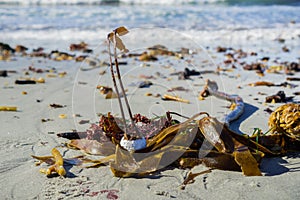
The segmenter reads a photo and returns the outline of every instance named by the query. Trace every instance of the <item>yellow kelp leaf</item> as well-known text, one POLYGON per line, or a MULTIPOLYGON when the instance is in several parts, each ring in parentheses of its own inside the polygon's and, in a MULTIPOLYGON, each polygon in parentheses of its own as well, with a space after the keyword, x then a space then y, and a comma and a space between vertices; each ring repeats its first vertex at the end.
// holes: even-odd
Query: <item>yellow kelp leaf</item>
POLYGON ((233 153, 235 160, 241 168, 244 175, 249 176, 262 176, 261 172, 258 166, 258 164, 255 158, 254 158, 249 150, 244 150, 246 151, 234 151, 233 153))
POLYGON ((49 163, 53 164, 47 169, 40 169, 41 174, 42 173, 44 173, 48 176, 52 174, 52 173, 56 173, 61 176, 65 176, 66 175, 66 171, 64 167, 63 168, 64 161, 62 156, 59 151, 55 148, 53 148, 51 152, 52 154, 52 156, 45 156, 43 157, 31 156, 43 162, 49 163), (54 164, 51 163, 55 162, 54 163, 54 164))

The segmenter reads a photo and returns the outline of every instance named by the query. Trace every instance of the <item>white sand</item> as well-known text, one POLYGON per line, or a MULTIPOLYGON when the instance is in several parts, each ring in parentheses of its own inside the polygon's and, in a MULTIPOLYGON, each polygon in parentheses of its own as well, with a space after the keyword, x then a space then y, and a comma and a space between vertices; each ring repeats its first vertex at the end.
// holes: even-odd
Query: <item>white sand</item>
MULTIPOLYGON (((170 198, 185 199, 297 199, 300 195, 298 183, 300 182, 300 160, 299 155, 270 158, 264 158, 261 164, 262 177, 244 177, 241 172, 234 172, 214 170, 210 173, 198 176, 193 184, 187 185, 185 190, 179 190, 181 185, 189 170, 173 169, 162 171, 159 177, 151 177, 138 179, 132 178, 121 179, 114 177, 108 167, 102 167, 95 169, 83 169, 76 167, 69 169, 69 174, 74 174, 76 178, 48 178, 39 172, 40 167, 36 167, 30 155, 50 155, 51 148, 59 146, 67 140, 56 137, 55 133, 75 130, 84 131, 90 124, 78 125, 79 120, 88 120, 92 123, 98 121, 97 113, 106 113, 110 111, 116 115, 120 115, 116 100, 105 100, 95 88, 97 84, 112 86, 109 76, 109 70, 105 67, 95 69, 88 71, 81 71, 80 67, 89 67, 84 63, 75 63, 75 61, 66 61, 58 62, 47 59, 23 57, 17 56, 14 61, 0 61, 0 70, 17 70, 17 74, 9 73, 9 77, 0 77, 0 105, 17 106, 19 112, 0 112, 1 125, 0 156, 0 177, 1 199, 75 199, 108 199, 107 194, 104 190, 118 190, 115 194, 121 199, 166 199, 170 198), (46 77, 47 73, 39 74, 30 72, 29 77, 43 77, 47 80, 45 84, 28 85, 15 85, 14 81, 21 77, 25 77, 24 70, 29 66, 45 69, 55 67, 58 72, 66 71, 67 75, 63 77, 50 78, 46 77), (55 109, 48 106, 53 102, 67 107, 55 109), (59 114, 67 114, 67 119, 59 119, 59 114), (103 191, 94 197, 87 196, 99 191, 103 191), (102 76, 98 75, 103 69, 108 72, 102 76), (41 119, 54 119, 51 121, 42 123, 41 119), (28 95, 22 95, 22 91, 26 91, 28 95), (79 113, 82 117, 72 117, 79 113), (78 85, 78 81, 87 83, 78 85)), ((217 64, 223 66, 222 62, 224 58, 223 53, 215 53, 215 46, 210 46, 207 53, 189 40, 182 39, 176 46, 172 39, 148 40, 144 39, 144 45, 130 38, 125 42, 130 50, 140 48, 148 47, 155 44, 163 44, 174 50, 179 47, 187 47, 199 52, 190 58, 192 65, 188 65, 184 60, 179 60, 173 57, 160 57, 158 62, 143 63, 129 58, 128 65, 122 67, 123 79, 128 90, 128 97, 134 113, 141 113, 150 117, 154 114, 160 115, 169 110, 189 116, 201 111, 206 111, 221 120, 225 113, 230 111, 226 107, 230 103, 210 97, 203 101, 197 99, 199 91, 201 91, 205 79, 209 78, 217 81, 221 90, 231 94, 238 94, 245 100, 246 108, 244 115, 232 125, 232 129, 246 133, 252 133, 253 129, 257 127, 267 131, 268 114, 262 110, 268 107, 272 109, 282 104, 263 104, 265 96, 256 94, 260 91, 272 95, 283 89, 288 97, 300 88, 295 89, 271 87, 252 88, 246 84, 260 80, 265 80, 280 83, 285 81, 286 75, 268 74, 264 77, 259 77, 253 72, 237 69, 219 76, 211 74, 205 74, 202 79, 196 76, 189 80, 178 80, 177 76, 170 76, 171 80, 160 78, 150 80, 155 84, 148 88, 139 89, 128 84, 142 80, 137 76, 142 74, 155 76, 156 71, 168 77, 170 73, 181 70, 185 67, 194 67, 198 70, 215 69, 217 64), (190 104, 163 101, 159 98, 144 96, 148 92, 163 95, 167 90, 176 86, 183 86, 191 91, 174 93, 190 101, 190 104), (215 64, 208 58, 209 53, 215 64), (241 85, 241 89, 236 88, 241 85)), ((245 43, 231 45, 248 52, 255 51, 260 54, 256 57, 248 57, 247 60, 257 60, 264 56, 270 56, 271 60, 280 57, 287 61, 297 60, 299 56, 299 38, 295 40, 289 40, 291 47, 291 53, 282 53, 282 45, 275 41, 262 40, 257 43, 271 43, 273 47, 252 45, 245 43)), ((66 157, 81 153, 63 148, 57 148, 62 152, 66 153, 66 157)), ((107 55, 100 54, 104 46, 96 48, 100 59, 107 59, 107 55)), ((69 42, 65 41, 55 49, 66 50, 67 46, 61 45, 69 42)), ((191 171, 199 172, 207 168, 199 166, 191 171)), ((34 44, 33 48, 37 47, 40 41, 30 41, 34 44)), ((56 45, 52 43, 49 50, 56 45)), ((294 99, 299 102, 299 96, 294 99)))

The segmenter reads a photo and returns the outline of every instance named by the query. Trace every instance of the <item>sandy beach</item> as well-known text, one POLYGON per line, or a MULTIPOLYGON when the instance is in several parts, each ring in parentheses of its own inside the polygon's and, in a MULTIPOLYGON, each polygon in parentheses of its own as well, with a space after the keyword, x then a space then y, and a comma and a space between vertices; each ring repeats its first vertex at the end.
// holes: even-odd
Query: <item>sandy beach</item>
MULTIPOLYGON (((117 98, 109 98, 108 92, 115 91, 111 75, 107 36, 115 28, 125 26, 130 32, 120 37, 129 52, 123 54, 117 50, 121 76, 132 113, 143 115, 150 119, 162 119, 169 110, 180 115, 171 114, 174 121, 182 122, 200 112, 205 112, 221 122, 227 122, 228 117, 239 105, 203 92, 208 80, 216 82, 219 91, 244 102, 243 114, 229 124, 229 128, 236 133, 251 135, 259 129, 264 133, 271 129, 268 124, 271 113, 288 102, 299 106, 300 98, 300 6, 299 1, 268 1, 201 0, 177 1, 161 0, 157 1, 121 0, 112 1, 100 0, 0 0, 0 180, 0 199, 149 199, 271 199, 300 199, 300 152, 284 153, 282 149, 291 147, 295 144, 281 142, 282 150, 278 142, 270 148, 275 152, 281 150, 281 156, 264 156, 258 165, 262 176, 245 176, 242 171, 229 171, 217 169, 200 164, 190 169, 182 167, 176 157, 161 156, 172 161, 172 165, 164 163, 165 159, 158 159, 162 163, 154 172, 125 178, 115 177, 112 168, 116 162, 95 168, 86 168, 92 161, 87 159, 99 160, 105 157, 66 147, 71 141, 56 134, 77 132, 82 137, 93 137, 87 134, 96 127, 101 127, 99 121, 110 112, 117 119, 122 117, 117 98), (31 156, 50 156, 54 147, 63 157, 65 174, 49 176, 39 171, 49 168, 50 164, 43 163, 36 167, 37 160, 31 156), (182 101, 165 100, 169 95, 182 101), (190 174, 198 174, 193 180, 189 180, 190 174)), ((238 144, 232 152, 227 149, 231 157, 240 150, 238 144)), ((249 146, 253 155, 259 155, 259 150, 249 146)), ((60 157, 56 155, 55 165, 62 165, 60 157)), ((197 129, 178 131, 183 135, 197 129)), ((145 131, 147 143, 153 138, 145 131)), ((136 161, 123 166, 136 167, 136 161)), ((125 97, 121 95, 121 101, 125 108, 125 97)), ((129 122, 130 116, 126 110, 125 117, 129 122)), ((192 147, 187 143, 183 148, 192 147)), ((99 151, 107 149, 93 148, 99 151)))
MULTIPOLYGON (((297 199, 300 195, 298 184, 300 180, 299 163, 299 152, 280 157, 264 158, 259 166, 264 176, 258 177, 246 177, 240 172, 216 170, 195 178, 195 182, 186 186, 185 191, 179 188, 189 172, 200 172, 209 168, 200 165, 192 169, 167 168, 155 175, 142 178, 116 178, 111 172, 109 166, 87 169, 75 166, 67 170, 67 176, 49 178, 39 172, 40 166, 35 166, 35 161, 30 155, 50 155, 51 148, 56 147, 66 158, 83 153, 62 146, 67 140, 56 136, 57 133, 76 130, 85 131, 91 124, 99 121, 98 114, 110 112, 120 117, 116 99, 105 99, 96 88, 98 84, 112 87, 108 65, 102 62, 108 62, 105 43, 101 40, 89 44, 93 51, 83 63, 73 60, 83 52, 69 52, 70 41, 64 41, 44 47, 46 54, 55 49, 77 55, 72 60, 56 61, 53 53, 50 58, 30 57, 31 50, 47 42, 43 41, 31 41, 24 45, 30 48, 26 53, 14 53, 6 60, 0 61, 0 70, 8 70, 8 77, 0 77, 1 95, 0 106, 17 106, 17 112, 0 111, 1 125, 1 169, 0 173, 1 199, 159 199, 297 199), (45 83, 22 85, 15 84, 15 81, 22 78, 45 78, 45 83), (52 108, 49 104, 60 104, 63 108, 52 108), (41 69, 40 74, 30 68, 41 69), (96 66, 87 60, 96 60, 96 66), (58 116, 65 114, 63 119, 58 116)), ((248 55, 244 58, 237 58, 238 62, 225 64, 224 61, 228 60, 224 52, 218 52, 215 43, 204 47, 189 38, 170 33, 168 39, 152 37, 145 36, 138 41, 134 36, 140 31, 132 31, 131 35, 123 41, 132 53, 142 52, 147 48, 157 44, 165 45, 169 50, 176 51, 183 47, 190 50, 182 59, 172 56, 159 56, 157 61, 144 62, 134 58, 121 58, 126 64, 121 66, 122 76, 133 113, 140 113, 147 116, 163 115, 166 111, 173 111, 189 117, 200 111, 205 111, 221 120, 229 110, 230 103, 213 97, 199 100, 198 95, 207 79, 215 80, 223 91, 230 94, 237 94, 243 98, 246 105, 243 115, 231 125, 231 129, 241 133, 251 134, 255 127, 267 132, 269 113, 264 110, 268 108, 273 110, 283 103, 265 103, 266 96, 276 94, 280 89, 288 96, 295 96, 293 102, 299 102, 299 97, 293 94, 300 89, 296 87, 253 87, 248 85, 257 81, 269 81, 278 84, 285 82, 287 77, 299 77, 299 72, 295 72, 293 76, 288 76, 282 69, 277 73, 264 72, 264 76, 260 76, 254 71, 245 70, 239 66, 231 67, 242 62, 261 62, 262 57, 269 57, 268 66, 280 65, 276 62, 299 62, 299 38, 284 37, 289 52, 283 52, 282 47, 286 45, 274 40, 262 39, 258 44, 271 44, 266 46, 257 46, 246 40, 241 44, 233 44, 224 48, 240 49, 248 55), (182 71, 187 67, 201 71, 222 69, 218 74, 208 73, 178 81, 178 75, 170 75, 182 71), (174 91, 169 93, 189 100, 190 104, 171 101, 163 101, 160 97, 173 87, 184 87, 186 91, 174 91), (149 88, 137 88, 137 82, 146 80, 153 82, 149 88), (150 92, 153 96, 145 96, 150 92)), ((13 47, 19 44, 19 40, 9 43, 13 47)), ((294 85, 299 86, 298 81, 287 81, 294 85)))

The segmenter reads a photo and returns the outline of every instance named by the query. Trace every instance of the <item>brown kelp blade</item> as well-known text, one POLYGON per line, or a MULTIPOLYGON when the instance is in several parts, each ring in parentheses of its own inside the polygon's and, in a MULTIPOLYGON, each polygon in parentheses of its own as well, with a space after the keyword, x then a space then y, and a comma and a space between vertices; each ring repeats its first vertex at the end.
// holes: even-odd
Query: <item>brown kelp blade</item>
POLYGON ((100 159, 94 160, 85 158, 81 159, 82 163, 86 163, 91 164, 93 165, 84 166, 87 168, 96 168, 102 166, 108 165, 113 162, 115 161, 116 157, 115 153, 100 159))
POLYGON ((243 135, 236 133, 235 132, 230 130, 227 126, 224 126, 224 129, 221 131, 223 132, 230 135, 234 138, 235 145, 240 144, 242 144, 246 146, 254 152, 259 151, 267 155, 280 155, 280 153, 273 151, 269 149, 263 145, 262 145, 252 138, 247 135, 243 135))
POLYGON ((88 154, 97 155, 107 156, 115 153, 115 145, 110 141, 103 142, 101 143, 95 140, 81 139, 75 139, 77 140, 72 140, 66 145, 70 148, 80 149, 81 150, 88 154))
POLYGON ((184 131, 185 131, 190 124, 198 117, 204 114, 208 115, 207 113, 203 112, 202 112, 195 115, 184 122, 182 123, 171 126, 165 129, 164 129, 152 138, 150 138, 147 142, 147 146, 145 150, 148 151, 154 151, 158 149, 159 149, 167 144, 175 137, 179 130, 184 131))
POLYGON ((258 164, 256 160, 253 156, 249 150, 246 150, 242 151, 237 151, 233 152, 233 153, 235 160, 241 167, 243 174, 247 176, 260 176, 262 175, 260 169, 259 170, 258 164))
POLYGON ((225 153, 212 150, 213 151, 201 151, 199 154, 203 155, 203 157, 194 158, 188 157, 184 158, 180 158, 179 165, 183 168, 191 168, 200 164, 202 164, 212 169, 216 169, 232 171, 241 171, 240 167, 236 162, 233 155, 229 153, 225 153))
POLYGON ((117 144, 116 151, 116 157, 115 162, 111 163, 111 167, 110 165, 111 170, 116 177, 123 177, 142 176, 148 174, 157 170, 161 158, 161 154, 156 154, 148 157, 144 159, 139 162, 137 162, 130 152, 123 149, 118 145, 117 144))
POLYGON ((134 153, 127 151, 123 149, 117 145, 116 152, 116 157, 115 162, 111 163, 111 170, 116 177, 125 177, 140 176, 144 176, 150 174, 159 170, 175 162, 181 156, 187 151, 186 148, 182 148, 181 146, 173 146, 171 145, 165 146, 158 150, 154 152, 144 153, 134 153))
POLYGON ((206 139, 220 152, 232 152, 234 148, 234 146, 233 141, 231 136, 223 132, 224 124, 223 124, 219 122, 214 118, 210 117, 206 117, 199 120, 198 125, 199 123, 199 128, 206 139))

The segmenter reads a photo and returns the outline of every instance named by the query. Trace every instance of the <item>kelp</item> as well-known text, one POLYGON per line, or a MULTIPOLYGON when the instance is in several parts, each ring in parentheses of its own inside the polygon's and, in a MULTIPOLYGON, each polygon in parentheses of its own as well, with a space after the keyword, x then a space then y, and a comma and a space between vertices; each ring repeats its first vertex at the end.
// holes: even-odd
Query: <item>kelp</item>
MULTIPOLYGON (((114 145, 110 140, 102 144, 95 140, 82 139, 72 140, 68 143, 68 147, 77 148, 89 154, 105 156, 108 157, 97 160, 92 160, 82 159, 82 162, 93 164, 86 167, 97 167, 109 164, 114 175, 118 177, 133 177, 149 175, 166 167, 171 165, 182 168, 190 168, 200 164, 204 164, 211 169, 217 169, 235 171, 242 171, 245 176, 261 175, 259 168, 259 163, 265 155, 280 155, 287 152, 291 147, 296 145, 290 145, 290 142, 286 143, 280 142, 283 136, 278 134, 259 136, 259 140, 256 140, 257 135, 250 136, 237 134, 229 129, 216 119, 209 116, 204 117, 198 121, 196 118, 205 113, 200 113, 185 121, 185 122, 173 125, 162 130, 158 134, 147 140, 147 147, 137 151, 130 152, 120 146, 116 140, 114 145), (201 150, 200 148, 205 140, 209 142, 212 146, 211 150, 201 150), (280 144, 282 146, 280 151, 270 148, 280 144), (205 155, 202 158, 198 155, 205 155)), ((45 157, 45 162, 52 163, 48 161, 49 157, 45 157)))
MULTIPOLYGON (((222 123, 207 113, 201 112, 181 122, 172 119, 173 112, 168 112, 164 115, 153 120, 139 114, 132 115, 126 96, 119 70, 116 50, 119 49, 123 54, 128 52, 120 37, 128 33, 126 27, 121 27, 108 34, 107 38, 109 45, 110 65, 114 86, 119 102, 122 118, 116 118, 110 113, 101 116, 98 124, 94 124, 84 133, 74 132, 75 136, 70 133, 63 135, 71 139, 67 144, 66 148, 79 149, 85 153, 94 155, 105 156, 95 160, 90 159, 85 156, 77 157, 73 159, 63 159, 57 150, 52 150, 53 156, 40 157, 32 156, 36 159, 51 165, 45 173, 49 174, 55 172, 62 176, 66 173, 61 170, 64 164, 64 160, 75 165, 87 164, 84 167, 91 168, 109 165, 114 177, 139 177, 152 175, 170 166, 182 168, 191 168, 202 163, 209 168, 204 174, 214 169, 240 171, 246 176, 262 176, 259 165, 264 156, 279 156, 291 151, 300 151, 299 130, 299 105, 287 105, 280 108, 271 114, 269 124, 272 130, 268 134, 264 134, 260 131, 256 131, 253 135, 241 134, 236 133, 229 128, 229 124, 238 118, 243 113, 244 107, 243 99, 237 95, 230 95, 218 90, 218 86, 215 81, 207 80, 204 89, 199 95, 204 98, 212 95, 231 102, 236 105, 222 123), (145 146, 137 148, 126 148, 121 141, 136 141, 141 139, 146 140, 145 146), (126 120, 120 95, 123 95, 130 120, 126 120), (115 66, 120 88, 120 93, 115 79, 113 66, 115 66), (114 65, 113 63, 110 48, 112 42, 114 47, 114 65)), ((183 185, 190 183, 195 176, 203 173, 189 174, 183 185)))
POLYGON ((54 173, 58 174, 60 176, 64 176, 66 175, 66 171, 63 165, 64 164, 64 160, 62 156, 59 151, 55 148, 53 148, 51 152, 52 154, 52 156, 50 156, 40 157, 32 155, 32 157, 40 161, 40 162, 36 164, 39 165, 43 162, 50 164, 50 167, 47 169, 41 168, 39 172, 44 173, 48 176, 52 175, 54 173))

